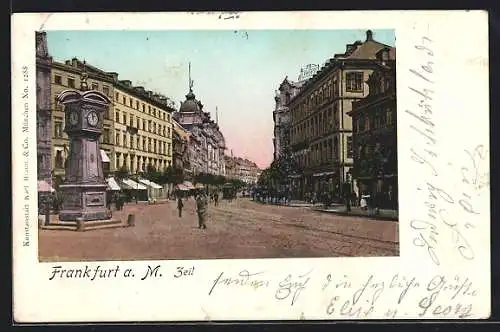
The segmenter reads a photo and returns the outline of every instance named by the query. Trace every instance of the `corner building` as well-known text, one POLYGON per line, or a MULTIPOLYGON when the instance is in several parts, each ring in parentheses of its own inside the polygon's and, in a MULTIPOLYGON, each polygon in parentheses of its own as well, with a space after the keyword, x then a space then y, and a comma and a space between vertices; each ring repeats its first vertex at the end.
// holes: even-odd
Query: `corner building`
POLYGON ((289 148, 290 144, 290 128, 291 124, 290 117, 290 112, 287 105, 289 104, 291 99, 299 92, 301 87, 306 81, 293 82, 286 77, 280 85, 278 91, 276 91, 275 100, 275 110, 273 111, 274 133, 273 143, 274 149, 274 160, 277 160, 283 152, 289 148))
POLYGON ((47 40, 45 32, 36 32, 36 81, 37 85, 36 96, 37 113, 36 111, 37 123, 37 176, 38 180, 43 180, 50 184, 52 183, 52 123, 51 119, 52 115, 51 100, 51 71, 52 59, 48 52, 47 40))
MULTIPOLYGON (((359 41, 346 45, 346 51, 335 55, 302 87, 300 92, 292 99, 288 105, 291 115, 291 150, 299 166, 300 173, 291 175, 292 192, 295 197, 303 198, 306 193, 318 193, 327 192, 338 198, 342 193, 343 184, 350 181, 349 175, 353 164, 352 118, 347 114, 352 110, 352 103, 366 97, 369 89, 366 83, 370 74, 377 68, 376 55, 382 49, 392 49, 392 47, 374 40, 372 32, 368 29, 365 42, 359 41)), ((356 183, 352 183, 352 189, 354 193, 358 191, 356 183)))
POLYGON ((357 182, 361 193, 376 197, 379 207, 393 209, 397 209, 398 203, 397 149, 396 72, 395 49, 382 49, 377 55, 378 68, 373 71, 368 80, 369 93, 366 98, 353 104, 353 110, 350 114, 353 122, 354 164, 353 177, 357 182))

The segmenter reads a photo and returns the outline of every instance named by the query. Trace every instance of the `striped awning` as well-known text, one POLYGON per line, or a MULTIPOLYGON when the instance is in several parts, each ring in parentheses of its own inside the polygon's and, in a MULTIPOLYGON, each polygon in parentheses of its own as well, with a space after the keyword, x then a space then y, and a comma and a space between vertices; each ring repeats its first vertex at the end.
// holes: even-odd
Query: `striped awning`
POLYGON ((196 189, 190 181, 185 181, 181 184, 187 188, 187 190, 189 190, 196 189))
POLYGON ((176 187, 177 189, 183 191, 187 191, 189 190, 185 185, 181 184, 177 184, 176 187))
POLYGON ((147 187, 142 184, 141 184, 130 179, 123 179, 122 182, 126 184, 126 185, 130 187, 130 189, 139 190, 147 190, 147 187))
POLYGON ((162 189, 163 187, 157 184, 152 181, 145 179, 140 179, 139 181, 143 184, 150 187, 154 189, 162 189))
POLYGON ((110 190, 117 191, 121 190, 121 189, 116 180, 112 177, 107 179, 107 183, 110 190))

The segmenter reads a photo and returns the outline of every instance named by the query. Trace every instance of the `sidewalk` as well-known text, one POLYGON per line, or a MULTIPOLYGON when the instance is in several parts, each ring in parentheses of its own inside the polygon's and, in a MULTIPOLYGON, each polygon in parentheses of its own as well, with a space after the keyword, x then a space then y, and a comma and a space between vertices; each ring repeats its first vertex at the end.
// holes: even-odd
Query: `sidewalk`
POLYGON ((370 209, 366 210, 363 210, 359 207, 351 207, 351 212, 347 212, 345 205, 332 206, 327 209, 326 210, 322 204, 320 207, 313 207, 313 210, 321 212, 337 214, 337 215, 352 216, 366 217, 381 220, 385 220, 398 221, 398 210, 380 209, 379 214, 375 214, 374 210, 370 209))

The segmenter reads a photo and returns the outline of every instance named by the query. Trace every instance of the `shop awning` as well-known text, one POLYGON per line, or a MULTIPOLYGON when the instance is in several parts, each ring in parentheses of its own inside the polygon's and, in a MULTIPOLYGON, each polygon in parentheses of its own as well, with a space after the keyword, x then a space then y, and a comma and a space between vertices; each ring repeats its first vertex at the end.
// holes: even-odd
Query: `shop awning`
POLYGON ((112 177, 111 178, 107 178, 107 183, 110 190, 117 191, 121 190, 121 189, 116 180, 112 177))
POLYGON ((190 181, 184 181, 182 185, 186 187, 188 191, 189 190, 196 189, 190 181))
POLYGON ((140 179, 139 181, 143 184, 150 187, 154 189, 163 189, 163 187, 149 180, 145 179, 140 179))
POLYGON ((100 152, 102 160, 102 162, 109 163, 110 161, 110 160, 105 151, 101 149, 100 152))
POLYGON ((185 185, 181 184, 177 184, 176 187, 177 189, 183 191, 187 191, 189 190, 185 185))
POLYGON ((51 185, 44 180, 38 180, 38 185, 37 183, 38 191, 39 192, 55 192, 55 189, 51 187, 51 185))
POLYGON ((141 184, 130 179, 123 179, 122 182, 126 184, 126 185, 130 187, 130 189, 139 190, 147 190, 147 187, 142 184, 141 184))

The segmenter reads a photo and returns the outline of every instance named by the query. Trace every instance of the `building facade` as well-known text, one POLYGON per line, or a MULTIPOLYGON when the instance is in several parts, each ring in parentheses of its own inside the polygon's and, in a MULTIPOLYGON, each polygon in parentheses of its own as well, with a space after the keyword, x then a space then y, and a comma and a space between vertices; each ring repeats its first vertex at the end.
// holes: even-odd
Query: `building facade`
POLYGON ((174 114, 175 120, 184 128, 189 132, 189 137, 188 152, 192 175, 203 173, 218 175, 225 175, 225 164, 224 155, 226 148, 225 139, 216 122, 212 120, 208 112, 204 112, 202 102, 197 100, 190 86, 190 91, 186 96, 186 100, 182 102, 179 111, 174 114))
POLYGON ((146 90, 142 87, 134 87, 129 80, 117 80, 119 75, 115 74, 115 81, 113 101, 115 146, 114 155, 115 169, 126 168, 131 174, 135 174, 151 170, 158 171, 164 171, 167 167, 172 166, 172 114, 175 110, 171 107, 167 97, 146 90))
POLYGON ((273 157, 276 161, 282 153, 290 146, 290 127, 291 129, 290 114, 288 106, 291 99, 297 95, 305 81, 295 82, 289 80, 287 76, 283 81, 280 85, 278 91, 276 91, 275 100, 275 107, 273 114, 274 129, 273 131, 274 135, 273 139, 274 153, 273 157))
POLYGON ((257 165, 253 162, 245 158, 231 156, 225 155, 226 175, 227 178, 240 180, 250 185, 252 184, 256 184, 261 173, 261 171, 257 165))
POLYGON ((346 45, 346 51, 335 55, 324 64, 318 72, 303 85, 299 92, 289 103, 291 119, 291 149, 300 171, 296 174, 291 174, 292 193, 293 197, 303 197, 307 193, 315 193, 327 192, 336 197, 342 196, 345 183, 350 183, 352 191, 358 192, 357 183, 351 183, 350 177, 353 160, 352 119, 348 114, 352 109, 352 103, 366 97, 368 93, 368 85, 365 83, 373 70, 379 68, 375 57, 382 48, 393 48, 374 40, 372 32, 368 29, 365 42, 359 41, 346 45))
POLYGON ((37 179, 45 181, 50 184, 52 183, 52 123, 51 119, 52 115, 51 98, 51 73, 52 59, 48 52, 47 40, 45 32, 36 32, 36 95, 37 151, 37 179))
MULTIPOLYGON (((69 142, 68 137, 64 131, 65 125, 65 119, 63 106, 56 102, 57 95, 64 90, 69 89, 80 89, 80 76, 84 69, 88 76, 87 82, 89 89, 96 90, 104 94, 111 99, 113 98, 114 84, 114 77, 112 73, 107 73, 99 69, 84 63, 75 58, 62 63, 53 61, 51 69, 51 91, 52 129, 52 159, 51 168, 55 176, 64 177, 66 161, 69 153, 69 142)), ((103 133, 100 139, 100 147, 111 160, 110 167, 114 165, 113 159, 114 151, 114 144, 113 139, 114 127, 111 105, 107 113, 104 114, 103 133)))
POLYGON ((360 192, 377 198, 379 207, 396 209, 398 204, 397 148, 396 74, 395 49, 384 49, 376 53, 379 67, 373 71, 368 80, 369 94, 365 99, 353 103, 353 110, 350 114, 353 122, 353 138, 354 160, 353 178, 357 181, 360 192))
POLYGON ((191 167, 189 157, 189 134, 177 121, 173 120, 173 135, 172 139, 173 149, 173 166, 179 169, 183 170, 183 174, 188 178, 192 177, 191 176, 191 167))

